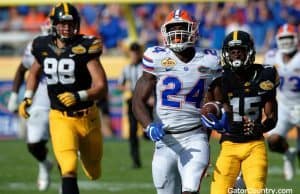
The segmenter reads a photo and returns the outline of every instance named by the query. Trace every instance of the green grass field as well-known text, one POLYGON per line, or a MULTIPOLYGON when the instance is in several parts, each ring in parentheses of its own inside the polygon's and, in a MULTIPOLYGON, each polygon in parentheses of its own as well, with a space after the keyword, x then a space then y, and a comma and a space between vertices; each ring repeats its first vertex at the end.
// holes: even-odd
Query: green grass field
MULTIPOLYGON (((152 184, 151 169, 151 161, 153 149, 153 143, 142 140, 141 145, 143 168, 139 169, 131 169, 131 161, 129 157, 128 142, 123 140, 106 140, 104 144, 103 171, 101 180, 93 181, 88 181, 82 172, 81 168, 79 168, 79 185, 81 194, 156 194, 152 184)), ((14 140, 12 141, 0 141, 0 194, 26 194, 41 193, 36 190, 36 184, 37 166, 33 158, 30 157, 22 140, 14 140)), ((299 185, 300 171, 298 167, 297 174, 293 181, 287 182, 283 180, 281 169, 282 163, 281 156, 277 154, 269 153, 269 171, 267 187, 273 189, 293 189, 293 194, 300 194, 300 183, 299 185)), ((52 173, 52 184, 48 191, 42 193, 47 194, 54 194, 58 193, 58 188, 60 181, 58 171, 55 167, 52 173)), ((219 150, 219 146, 216 139, 211 141, 212 157, 212 164, 214 164, 219 150)), ((210 176, 202 181, 201 194, 209 194, 210 176)), ((210 175, 214 168, 209 168, 210 175)), ((50 157, 53 158, 52 154, 50 157)))

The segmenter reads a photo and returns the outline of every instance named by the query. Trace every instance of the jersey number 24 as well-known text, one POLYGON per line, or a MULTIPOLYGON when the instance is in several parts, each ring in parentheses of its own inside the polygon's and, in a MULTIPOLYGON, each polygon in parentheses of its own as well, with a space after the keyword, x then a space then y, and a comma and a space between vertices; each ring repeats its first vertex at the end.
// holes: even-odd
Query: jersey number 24
MULTIPOLYGON (((162 92, 162 105, 171 107, 176 108, 180 108, 181 106, 182 101, 172 99, 172 96, 175 96, 179 94, 182 88, 182 84, 180 80, 176 77, 168 77, 163 80, 163 85, 168 87, 164 90, 162 92)), ((198 108, 200 108, 200 104, 203 98, 204 86, 204 79, 200 79, 189 92, 189 93, 185 95, 185 102, 189 103, 193 103, 198 108)))

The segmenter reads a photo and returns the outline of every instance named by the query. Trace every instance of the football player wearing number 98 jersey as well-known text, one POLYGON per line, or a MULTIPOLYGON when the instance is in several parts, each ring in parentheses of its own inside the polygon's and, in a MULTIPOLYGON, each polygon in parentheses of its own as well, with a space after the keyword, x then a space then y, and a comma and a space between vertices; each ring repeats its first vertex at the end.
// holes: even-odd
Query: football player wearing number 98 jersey
POLYGON ((286 180, 291 180, 294 176, 294 168, 297 151, 300 158, 300 53, 298 49, 298 33, 295 26, 289 24, 285 24, 279 28, 276 36, 277 50, 272 50, 266 53, 264 63, 275 66, 280 77, 280 85, 277 91, 278 109, 279 109, 277 126, 271 131, 269 133, 268 141, 270 150, 276 152, 283 154, 284 163, 283 168, 284 176, 286 180), (296 127, 298 131, 297 144, 297 149, 291 147, 290 149, 286 139, 287 133, 294 127, 296 127))
POLYGON ((152 171, 153 181, 158 194, 195 194, 199 192, 200 184, 209 162, 209 155, 208 132, 202 127, 200 119, 200 109, 204 101, 205 95, 212 81, 220 75, 222 70, 218 54, 215 50, 197 48, 195 45, 198 34, 198 24, 192 16, 185 10, 175 10, 168 15, 166 21, 161 28, 162 34, 165 42, 165 46, 156 46, 148 48, 144 53, 143 64, 144 69, 143 74, 136 84, 133 99, 133 110, 137 119, 141 123, 150 139, 155 142, 155 150, 152 163, 152 171), (148 97, 155 92, 154 120, 152 120, 146 104, 148 97))
POLYGON ((47 85, 50 102, 50 108, 49 119, 51 139, 54 153, 60 168, 62 179, 62 194, 79 194, 77 182, 77 160, 79 151, 83 169, 88 178, 93 179, 99 178, 101 172, 101 168, 100 164, 102 156, 102 137, 100 127, 100 122, 99 111, 93 102, 107 95, 107 82, 105 73, 99 59, 102 49, 102 45, 100 40, 94 37, 90 37, 79 34, 80 24, 80 17, 76 8, 72 5, 68 3, 59 3, 53 7, 50 13, 50 19, 52 27, 52 32, 49 36, 38 37, 33 41, 32 50, 35 60, 29 72, 24 99, 19 108, 19 114, 25 118, 31 116, 27 113, 27 109, 31 104, 33 95, 37 85, 41 71, 46 77, 47 85))

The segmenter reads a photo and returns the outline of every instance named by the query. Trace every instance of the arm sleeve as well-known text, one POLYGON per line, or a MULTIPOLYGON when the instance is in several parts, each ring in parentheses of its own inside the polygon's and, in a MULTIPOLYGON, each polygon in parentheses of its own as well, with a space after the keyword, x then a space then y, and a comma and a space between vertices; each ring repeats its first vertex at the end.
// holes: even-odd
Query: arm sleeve
POLYGON ((143 67, 143 71, 150 73, 154 75, 156 75, 155 70, 155 65, 152 52, 149 48, 145 51, 142 62, 143 67))
POLYGON ((90 59, 95 58, 99 58, 102 53, 102 47, 103 49, 102 41, 101 39, 95 38, 91 41, 93 42, 89 45, 88 52, 88 54, 90 59))

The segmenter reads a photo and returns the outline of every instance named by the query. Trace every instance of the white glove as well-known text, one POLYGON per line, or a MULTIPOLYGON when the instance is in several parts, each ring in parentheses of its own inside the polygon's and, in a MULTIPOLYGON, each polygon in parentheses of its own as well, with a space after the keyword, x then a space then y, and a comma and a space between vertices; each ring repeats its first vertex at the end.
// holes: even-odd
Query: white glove
POLYGON ((290 118, 291 120, 290 121, 294 124, 300 124, 300 105, 295 105, 292 109, 290 113, 291 118, 290 118))
POLYGON ((15 113, 13 112, 17 112, 18 108, 18 94, 15 92, 11 92, 11 93, 8 103, 7 108, 9 111, 15 113))

